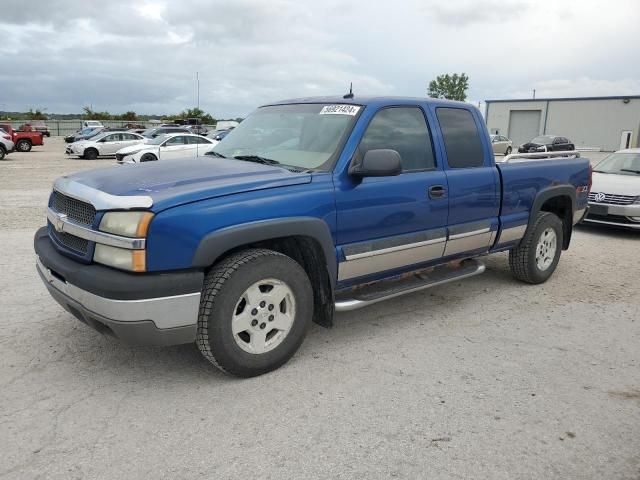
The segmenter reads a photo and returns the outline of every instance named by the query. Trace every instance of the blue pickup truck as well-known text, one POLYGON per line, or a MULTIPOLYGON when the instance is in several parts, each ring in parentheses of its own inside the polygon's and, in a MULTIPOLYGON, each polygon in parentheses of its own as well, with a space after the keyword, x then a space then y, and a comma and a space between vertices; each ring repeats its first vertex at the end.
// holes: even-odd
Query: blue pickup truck
POLYGON ((573 227, 585 215, 591 180, 589 161, 581 158, 523 159, 496 164, 490 139, 479 111, 470 104, 422 98, 359 97, 339 96, 282 101, 258 108, 205 157, 110 167, 64 176, 55 181, 47 209, 48 223, 35 234, 37 269, 52 297, 83 323, 128 343, 168 345, 195 342, 204 356, 224 372, 245 377, 262 374, 283 365, 299 348, 311 321, 331 327, 334 313, 364 307, 386 299, 484 272, 480 256, 509 250, 509 264, 515 279, 534 284, 546 281, 555 270, 562 250, 568 249, 573 227))

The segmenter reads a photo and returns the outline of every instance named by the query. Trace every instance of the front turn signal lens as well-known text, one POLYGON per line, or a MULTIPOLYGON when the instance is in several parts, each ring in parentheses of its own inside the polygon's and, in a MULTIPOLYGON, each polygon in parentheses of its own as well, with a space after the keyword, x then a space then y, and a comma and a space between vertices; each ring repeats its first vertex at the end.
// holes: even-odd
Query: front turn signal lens
POLYGON ((125 249, 102 244, 96 244, 94 254, 93 260, 98 263, 120 269, 135 272, 146 272, 146 250, 137 250, 125 249))

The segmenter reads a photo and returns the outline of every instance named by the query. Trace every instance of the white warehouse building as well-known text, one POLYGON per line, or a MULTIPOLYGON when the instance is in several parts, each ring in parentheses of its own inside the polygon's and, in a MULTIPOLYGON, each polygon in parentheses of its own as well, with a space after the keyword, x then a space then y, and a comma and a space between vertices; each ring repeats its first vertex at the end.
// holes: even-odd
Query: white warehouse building
POLYGON ((611 151, 639 146, 640 126, 640 96, 584 97, 580 98, 519 99, 513 100, 486 100, 485 120, 490 133, 508 136, 514 143, 514 148, 537 136, 546 134, 566 137, 578 148, 594 148, 606 151, 611 151))

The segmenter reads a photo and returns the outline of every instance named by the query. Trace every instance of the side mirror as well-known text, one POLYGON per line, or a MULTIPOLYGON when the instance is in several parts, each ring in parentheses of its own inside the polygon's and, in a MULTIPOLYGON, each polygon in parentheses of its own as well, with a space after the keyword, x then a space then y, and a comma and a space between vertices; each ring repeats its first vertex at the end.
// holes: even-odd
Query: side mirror
POLYGON ((353 162, 349 168, 349 174, 356 177, 372 177, 395 176, 399 175, 402 171, 400 154, 396 150, 386 149, 376 149, 367 151, 363 158, 359 161, 353 162))

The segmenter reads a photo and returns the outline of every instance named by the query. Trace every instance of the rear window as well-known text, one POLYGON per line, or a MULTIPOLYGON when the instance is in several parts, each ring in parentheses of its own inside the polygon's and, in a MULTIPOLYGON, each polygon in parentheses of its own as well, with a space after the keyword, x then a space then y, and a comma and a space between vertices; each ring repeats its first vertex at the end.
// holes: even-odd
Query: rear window
POLYGON ((484 154, 478 130, 472 115, 468 110, 456 108, 446 108, 443 107, 435 109, 443 135, 448 162, 450 168, 463 168, 478 167, 484 165, 484 154))

